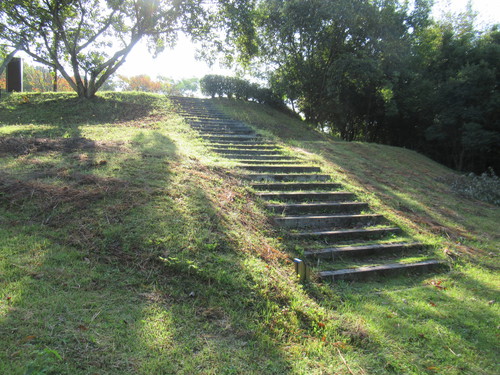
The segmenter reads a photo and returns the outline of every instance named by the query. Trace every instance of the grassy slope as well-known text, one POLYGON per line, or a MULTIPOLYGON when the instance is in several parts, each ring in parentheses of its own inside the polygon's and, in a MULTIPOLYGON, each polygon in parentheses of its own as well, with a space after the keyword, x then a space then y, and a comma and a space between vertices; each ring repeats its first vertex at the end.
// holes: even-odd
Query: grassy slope
POLYGON ((271 110, 245 103, 224 102, 226 110, 266 126, 268 134, 284 132, 278 127, 284 123, 295 139, 289 146, 319 153, 323 156, 303 155, 317 162, 387 215, 427 241, 445 244, 456 259, 451 273, 418 279, 399 278, 386 283, 342 284, 331 287, 315 284, 304 287, 295 283, 286 254, 260 205, 252 200, 251 192, 209 153, 181 119, 172 113, 163 97, 139 94, 109 94, 92 103, 80 102, 73 97, 42 95, 29 96, 15 95, 0 101, 0 151, 0 368, 2 374, 44 373, 107 374, 227 374, 436 373, 451 374, 496 372, 498 304, 488 304, 495 296, 498 279, 494 274, 498 245, 498 209, 452 195, 438 179, 451 172, 414 153, 384 146, 330 142, 271 110), (386 167, 398 168, 388 175, 386 167))

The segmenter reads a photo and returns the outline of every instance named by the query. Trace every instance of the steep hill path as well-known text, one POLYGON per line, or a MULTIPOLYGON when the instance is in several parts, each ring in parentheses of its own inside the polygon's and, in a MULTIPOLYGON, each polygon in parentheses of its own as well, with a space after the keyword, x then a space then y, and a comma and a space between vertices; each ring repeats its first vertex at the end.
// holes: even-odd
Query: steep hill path
POLYGON ((305 277, 304 264, 313 265, 314 272, 323 280, 349 280, 381 275, 433 271, 443 266, 443 262, 433 258, 433 253, 429 247, 412 239, 398 227, 391 223, 382 215, 372 212, 367 203, 358 201, 355 195, 342 189, 341 185, 332 181, 331 175, 323 174, 319 166, 304 164, 299 155, 293 155, 284 148, 264 137, 247 124, 232 119, 215 109, 209 100, 179 97, 173 97, 172 101, 177 105, 179 112, 210 146, 211 150, 224 157, 236 161, 241 169, 241 177, 249 181, 250 187, 255 190, 256 197, 265 201, 265 205, 288 242, 290 248, 303 249, 295 260, 301 277, 305 277))

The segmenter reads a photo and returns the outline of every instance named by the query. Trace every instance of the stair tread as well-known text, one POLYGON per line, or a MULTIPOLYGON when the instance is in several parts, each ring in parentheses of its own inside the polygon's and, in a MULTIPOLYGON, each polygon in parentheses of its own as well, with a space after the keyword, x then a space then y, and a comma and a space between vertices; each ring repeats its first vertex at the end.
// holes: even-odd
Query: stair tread
POLYGON ((304 183, 290 182, 287 182, 283 183, 273 183, 255 184, 251 184, 252 187, 275 187, 273 186, 279 187, 284 186, 288 187, 295 186, 309 186, 313 185, 323 187, 334 187, 341 186, 341 184, 337 183, 326 182, 326 183, 322 182, 312 183, 304 183))
POLYGON ((381 214, 336 214, 332 215, 309 215, 287 216, 279 216, 274 218, 274 219, 281 220, 286 220, 307 219, 315 219, 338 218, 350 218, 377 217, 383 217, 383 215, 381 214))
POLYGON ((363 205, 364 206, 368 204, 364 202, 338 202, 332 201, 330 202, 322 202, 300 203, 282 203, 270 204, 266 204, 266 206, 271 208, 290 207, 312 207, 312 206, 316 207, 325 206, 325 207, 330 206, 338 206, 359 205, 363 205))
POLYGON ((354 194, 348 191, 331 191, 327 192, 307 191, 298 191, 290 192, 287 191, 283 192, 257 192, 256 194, 260 196, 284 196, 305 195, 315 196, 330 195, 346 195, 344 194, 354 195, 354 194))
POLYGON ((241 168, 258 171, 260 169, 272 171, 288 170, 293 171, 293 170, 302 171, 317 172, 321 172, 321 169, 319 167, 311 166, 304 165, 304 166, 299 165, 299 166, 294 165, 286 166, 279 166, 257 165, 249 165, 243 164, 238 166, 241 168))
POLYGON ((376 272, 379 271, 384 270, 412 268, 422 266, 437 265, 441 265, 446 263, 440 260, 425 260, 425 261, 409 263, 390 263, 381 265, 371 266, 363 266, 355 268, 350 268, 335 270, 327 271, 323 271, 319 272, 320 278, 356 273, 376 272))
POLYGON ((352 253, 355 254, 359 252, 374 250, 386 250, 408 248, 420 246, 425 246, 419 242, 399 242, 397 243, 393 243, 371 244, 351 246, 341 246, 322 248, 314 250, 308 250, 304 251, 304 256, 309 257, 314 257, 323 255, 346 254, 352 253))
POLYGON ((279 173, 255 173, 251 174, 242 174, 241 176, 248 179, 253 180, 271 180, 286 181, 284 180, 293 181, 324 181, 332 178, 328 175, 322 174, 307 174, 301 173, 297 174, 289 173, 285 174, 279 173))
POLYGON ((308 231, 302 232, 292 233, 293 236, 313 236, 317 235, 317 236, 330 234, 343 233, 369 232, 386 231, 398 231, 402 230, 398 227, 382 227, 380 228, 367 228, 347 229, 343 229, 323 231, 308 231))

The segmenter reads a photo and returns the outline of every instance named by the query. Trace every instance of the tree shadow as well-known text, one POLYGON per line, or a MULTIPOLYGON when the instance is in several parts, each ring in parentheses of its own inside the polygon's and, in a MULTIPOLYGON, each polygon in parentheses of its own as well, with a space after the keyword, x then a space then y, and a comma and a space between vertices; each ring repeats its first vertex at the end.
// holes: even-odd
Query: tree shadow
POLYGON ((350 306, 346 309, 341 308, 341 313, 352 314, 354 310, 357 316, 363 320, 366 332, 364 341, 360 343, 362 349, 377 353, 376 363, 372 362, 373 358, 362 356, 359 364, 366 369, 377 367, 388 373, 466 373, 489 374, 495 372, 492 364, 496 364, 496 334, 490 329, 498 323, 498 314, 488 301, 499 293, 487 285, 464 274, 451 273, 444 275, 439 275, 431 279, 427 276, 415 276, 393 280, 388 283, 379 282, 363 283, 343 283, 337 287, 343 300, 350 306))
POLYGON ((11 261, 5 264, 5 281, 3 316, 0 322, 0 334, 9 342, 0 366, 0 372, 11 373, 27 370, 91 373, 222 373, 286 373, 290 367, 282 348, 273 340, 273 333, 259 320, 266 303, 255 288, 254 275, 244 263, 244 258, 232 238, 230 226, 217 210, 199 178, 186 178, 186 169, 180 175, 178 164, 182 164, 175 143, 160 131, 138 132, 129 143, 130 150, 102 150, 98 141, 91 145, 85 142, 85 170, 80 159, 83 148, 66 149, 64 144, 50 148, 51 160, 41 157, 45 151, 38 149, 20 155, 35 165, 27 175, 15 182, 17 170, 10 170, 0 186, 0 220, 6 252, 14 246, 17 250, 6 255, 11 261), (50 350, 60 354, 63 362, 50 355, 50 350), (122 158, 113 160, 117 152, 122 158))

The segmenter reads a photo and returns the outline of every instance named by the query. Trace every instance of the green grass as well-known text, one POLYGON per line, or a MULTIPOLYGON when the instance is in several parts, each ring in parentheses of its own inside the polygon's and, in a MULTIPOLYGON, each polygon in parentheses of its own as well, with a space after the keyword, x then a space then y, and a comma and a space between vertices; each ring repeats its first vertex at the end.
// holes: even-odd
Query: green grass
POLYGON ((225 109, 256 120, 255 126, 265 126, 269 135, 282 133, 286 124, 296 130, 280 140, 293 154, 300 152, 307 161, 320 165, 347 187, 416 236, 447 249, 454 258, 452 271, 436 275, 353 283, 299 285, 288 257, 296 255, 278 236, 260 202, 253 200, 252 192, 237 177, 235 165, 209 153, 195 133, 172 110, 165 97, 134 93, 105 93, 95 101, 81 101, 68 94, 16 94, 0 100, 0 352, 0 374, 388 374, 488 374, 497 373, 498 309, 498 284, 498 208, 454 196, 439 178, 452 172, 414 153, 384 146, 335 142, 304 128, 302 123, 269 109, 247 103, 225 102, 225 109))

